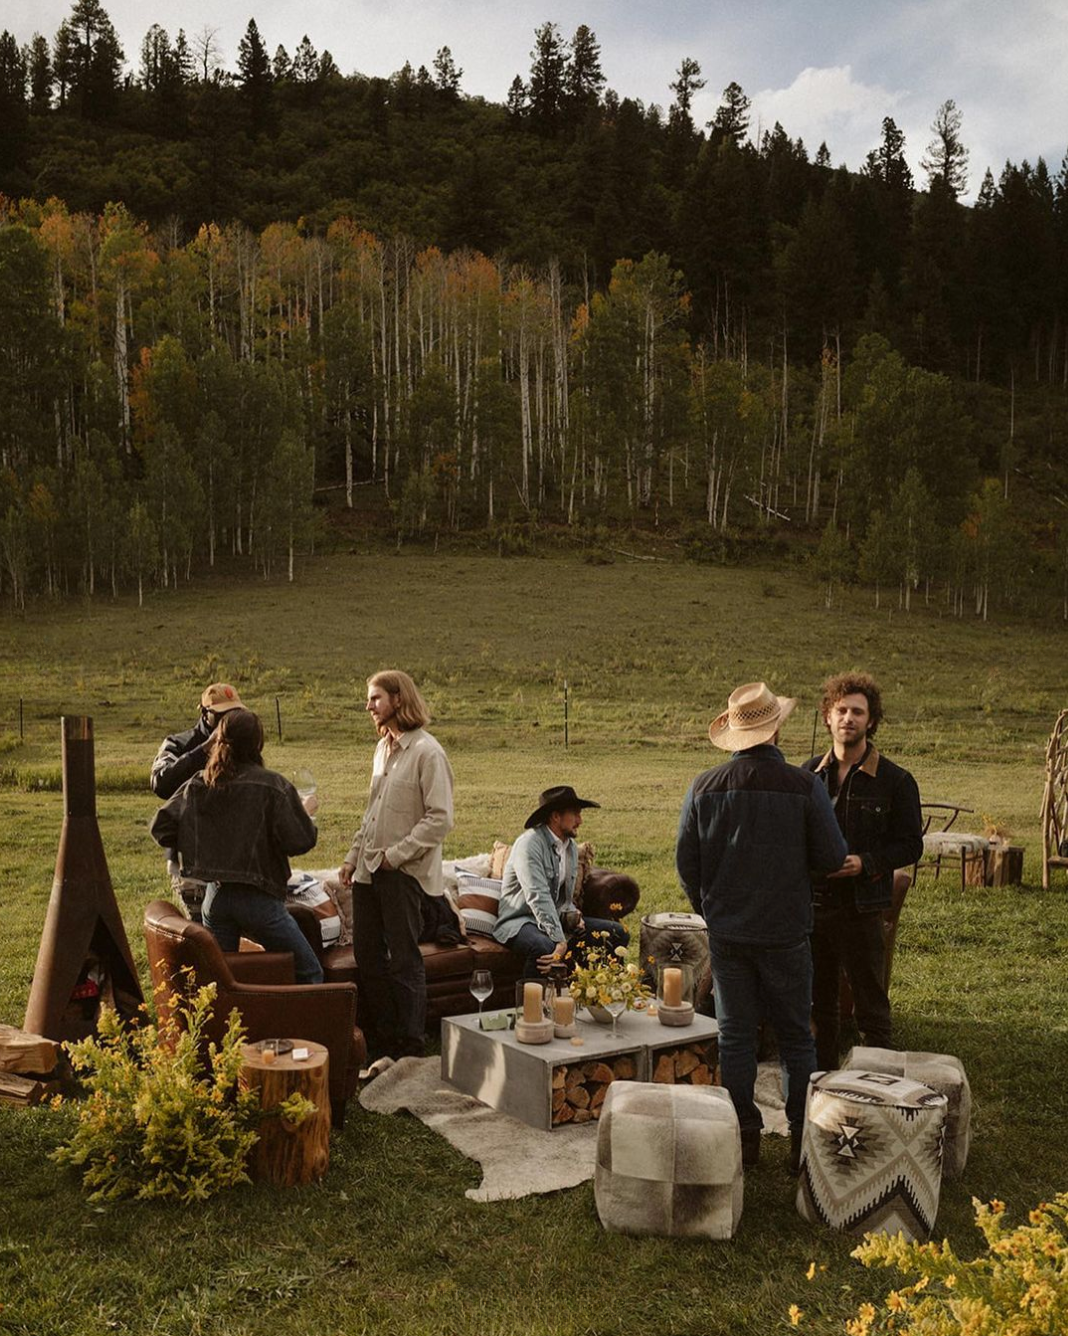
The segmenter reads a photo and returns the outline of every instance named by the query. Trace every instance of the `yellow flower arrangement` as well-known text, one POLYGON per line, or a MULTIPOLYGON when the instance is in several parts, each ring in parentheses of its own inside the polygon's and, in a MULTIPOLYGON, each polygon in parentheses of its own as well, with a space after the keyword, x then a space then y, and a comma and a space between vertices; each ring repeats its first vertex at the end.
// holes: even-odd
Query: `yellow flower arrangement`
POLYGON ((650 988, 643 982, 638 965, 627 961, 626 948, 620 946, 611 951, 604 945, 591 948, 586 954, 585 963, 575 967, 570 983, 570 992, 578 1005, 607 1007, 609 1003, 623 999, 627 1010, 633 1009, 638 1002, 643 1003, 652 996, 650 988))

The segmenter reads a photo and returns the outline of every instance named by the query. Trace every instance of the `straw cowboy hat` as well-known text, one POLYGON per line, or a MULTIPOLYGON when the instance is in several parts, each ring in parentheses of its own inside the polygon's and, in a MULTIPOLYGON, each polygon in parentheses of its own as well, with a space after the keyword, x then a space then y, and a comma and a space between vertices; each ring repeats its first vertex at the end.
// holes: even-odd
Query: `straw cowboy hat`
POLYGON ((529 829, 544 824, 553 811, 592 808, 599 808, 600 804, 594 801, 579 798, 571 786, 554 786, 542 792, 539 796, 539 806, 525 822, 525 828, 529 829))
POLYGON ((778 697, 762 682, 743 685, 734 690, 729 697, 728 709, 714 720, 709 727, 709 739, 715 746, 728 751, 740 751, 770 741, 798 703, 795 698, 778 697))
POLYGON ((236 708, 245 708, 235 688, 227 683, 213 683, 204 689, 201 701, 202 708, 220 714, 236 708))

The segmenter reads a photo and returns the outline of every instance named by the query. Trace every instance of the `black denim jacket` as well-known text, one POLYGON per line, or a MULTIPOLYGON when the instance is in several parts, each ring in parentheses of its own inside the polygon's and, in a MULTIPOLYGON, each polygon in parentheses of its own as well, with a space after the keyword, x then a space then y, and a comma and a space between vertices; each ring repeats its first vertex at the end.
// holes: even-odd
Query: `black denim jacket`
POLYGON ((283 899, 290 872, 288 856, 302 854, 315 847, 318 829, 305 811, 295 788, 284 776, 256 765, 243 765, 233 779, 215 788, 208 788, 201 773, 194 774, 157 812, 149 829, 154 840, 165 848, 177 848, 185 875, 194 879, 252 885, 283 899))
MULTIPOLYGON (((851 768, 835 799, 835 813, 851 854, 860 855, 864 871, 856 877, 816 884, 817 908, 829 891, 844 895, 851 885, 858 911, 885 909, 891 904, 894 870, 914 865, 922 853, 922 818, 918 788, 911 774, 881 755, 870 742, 862 760, 851 768)), ((816 773, 830 790, 836 763, 833 748, 825 756, 811 758, 802 768, 816 773)))

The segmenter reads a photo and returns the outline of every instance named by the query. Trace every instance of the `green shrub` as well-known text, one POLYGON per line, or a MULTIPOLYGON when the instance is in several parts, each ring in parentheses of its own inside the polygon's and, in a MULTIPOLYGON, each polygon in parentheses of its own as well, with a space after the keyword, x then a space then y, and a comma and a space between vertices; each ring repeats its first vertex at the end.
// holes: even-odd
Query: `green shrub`
MULTIPOLYGON (((1068 1191, 1030 1211, 1028 1225, 1007 1226, 1002 1201, 984 1204, 973 1198, 977 1226, 985 1239, 987 1251, 970 1262, 960 1259, 948 1242, 907 1242, 903 1236, 868 1235, 853 1253, 866 1267, 888 1267, 915 1281, 890 1292, 880 1308, 865 1302, 844 1326, 850 1336, 1060 1336, 1068 1331, 1068 1191)), ((803 1326, 804 1312, 793 1304, 789 1315, 792 1325, 803 1326)), ((808 1278, 815 1278, 814 1264, 808 1278)))
MULTIPOLYGON (((206 1059, 201 1056, 201 1042, 216 994, 213 983, 196 991, 178 1010, 185 1024, 172 1017, 159 1025, 125 1026, 112 1009, 102 1009, 98 1036, 68 1046, 71 1062, 90 1094, 78 1107, 78 1124, 70 1141, 52 1153, 55 1160, 81 1169, 91 1200, 170 1198, 185 1203, 205 1199, 223 1189, 247 1181, 246 1160, 257 1139, 258 1094, 238 1089, 244 1032, 238 1012, 232 1011, 222 1045, 208 1044, 206 1059)), ((306 1111, 294 1110, 298 1122, 306 1111)))

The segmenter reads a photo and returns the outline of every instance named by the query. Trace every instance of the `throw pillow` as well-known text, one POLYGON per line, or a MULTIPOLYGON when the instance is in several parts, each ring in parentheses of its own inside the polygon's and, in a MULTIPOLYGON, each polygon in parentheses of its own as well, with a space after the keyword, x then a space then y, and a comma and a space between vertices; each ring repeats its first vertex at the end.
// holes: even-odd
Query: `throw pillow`
POLYGON ((459 873, 457 907, 468 933, 491 936, 497 920, 502 883, 500 879, 475 877, 459 873))
POLYGON ((578 865, 573 899, 576 905, 581 908, 582 891, 584 882, 594 862, 594 847, 589 841, 577 844, 578 865))
POLYGON ((494 841, 491 857, 491 864, 489 876, 493 879, 499 880, 503 879, 504 868, 511 850, 511 844, 494 841))

